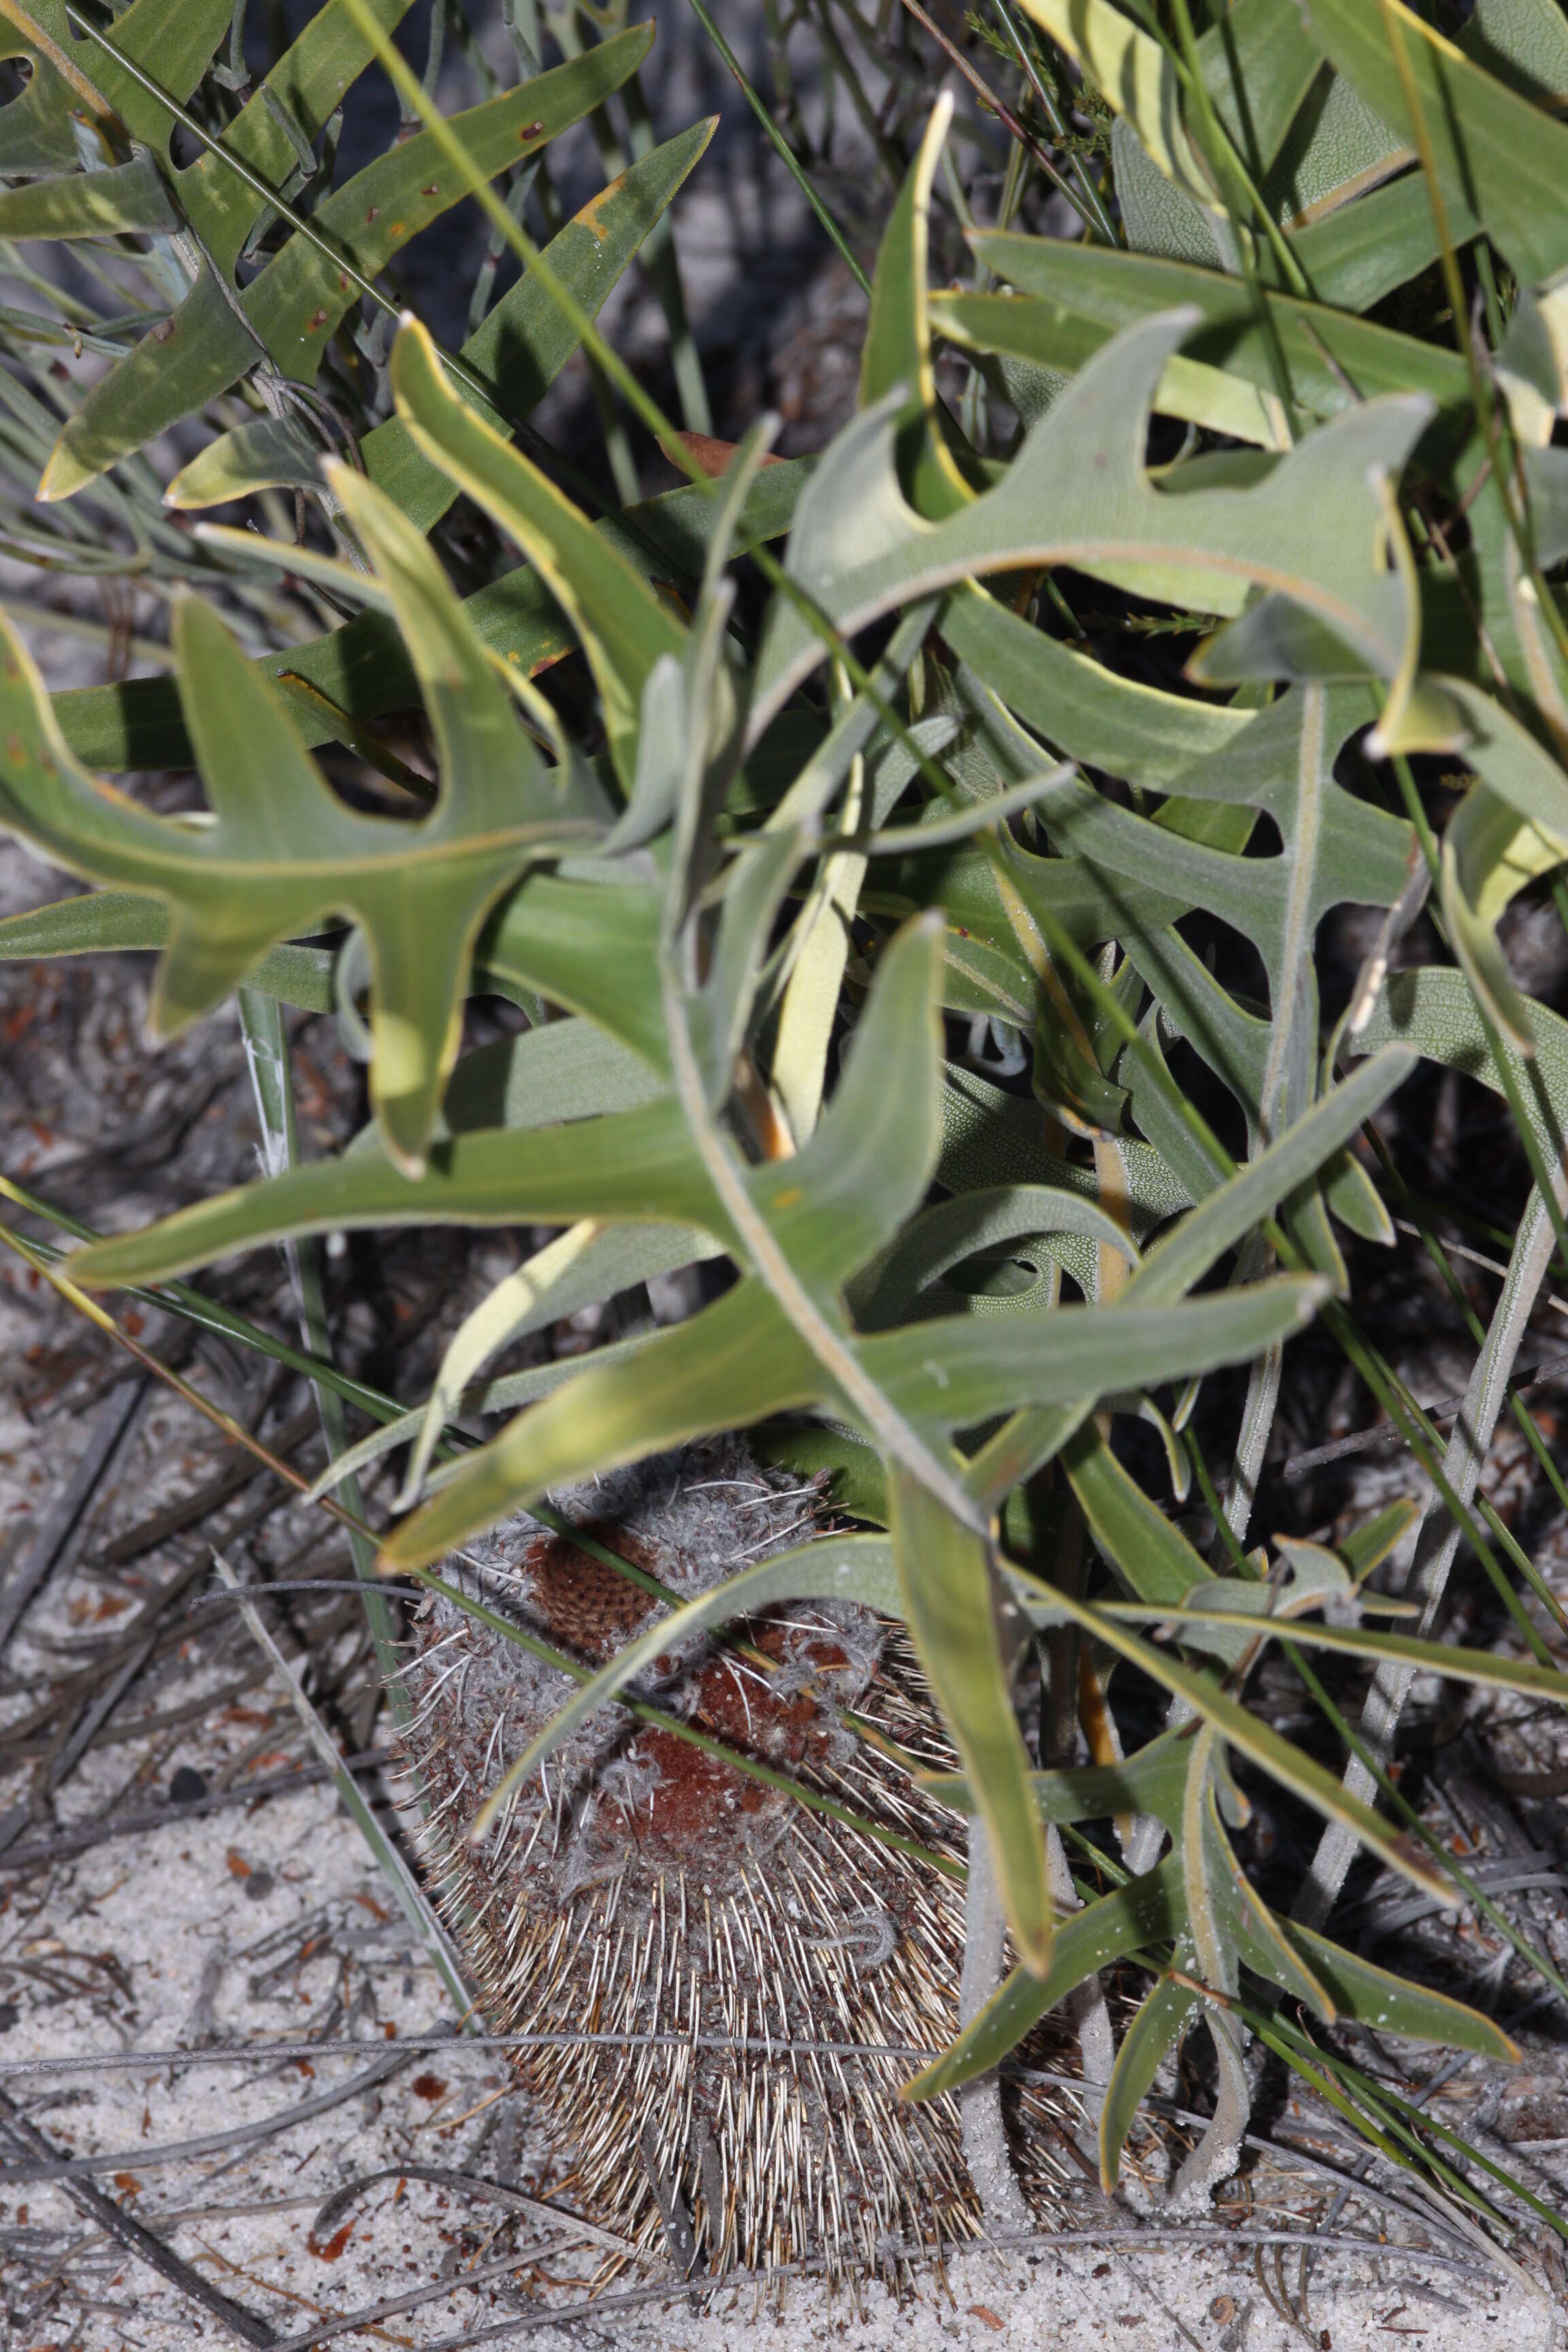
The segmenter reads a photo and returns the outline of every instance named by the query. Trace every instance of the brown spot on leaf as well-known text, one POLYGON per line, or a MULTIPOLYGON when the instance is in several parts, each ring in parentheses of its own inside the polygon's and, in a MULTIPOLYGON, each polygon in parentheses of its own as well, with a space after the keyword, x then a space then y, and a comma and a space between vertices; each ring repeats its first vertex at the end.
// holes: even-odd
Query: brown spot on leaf
POLYGON ((624 172, 608 184, 582 209, 576 217, 579 224, 587 227, 597 242, 603 243, 608 234, 608 225, 600 218, 603 208, 624 189, 626 178, 624 172))

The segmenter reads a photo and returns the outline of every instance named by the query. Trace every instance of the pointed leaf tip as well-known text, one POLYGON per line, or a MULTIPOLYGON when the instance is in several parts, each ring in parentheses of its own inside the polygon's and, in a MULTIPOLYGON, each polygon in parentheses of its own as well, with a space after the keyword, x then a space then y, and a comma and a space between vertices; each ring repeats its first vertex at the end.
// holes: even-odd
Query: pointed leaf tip
POLYGON ((84 466, 66 446, 63 435, 51 451, 34 495, 37 503, 61 502, 72 497, 97 478, 97 470, 84 466))

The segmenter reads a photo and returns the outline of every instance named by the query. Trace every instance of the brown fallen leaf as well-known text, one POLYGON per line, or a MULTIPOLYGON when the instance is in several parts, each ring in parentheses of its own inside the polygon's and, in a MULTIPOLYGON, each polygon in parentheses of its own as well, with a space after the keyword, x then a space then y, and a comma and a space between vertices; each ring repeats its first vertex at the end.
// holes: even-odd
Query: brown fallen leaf
POLYGON ((356 2224, 352 2220, 346 2222, 325 2242, 319 2243, 312 2235, 307 2238, 308 2249, 316 2258, 328 2263, 334 2262, 341 2257, 356 2224))

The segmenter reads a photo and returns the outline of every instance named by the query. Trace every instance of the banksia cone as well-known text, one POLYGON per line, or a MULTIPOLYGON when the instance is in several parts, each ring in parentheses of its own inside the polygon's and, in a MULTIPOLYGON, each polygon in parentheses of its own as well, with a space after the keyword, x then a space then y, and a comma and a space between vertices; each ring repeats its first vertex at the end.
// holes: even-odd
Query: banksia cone
MULTIPOLYGON (((644 2247, 664 2241, 684 2269, 759 2268, 819 2256, 834 2273, 874 2268, 894 2246, 975 2234, 980 2205, 963 2162, 957 2102, 900 2103, 897 2086, 954 2032, 964 1933, 962 1878, 837 1820, 616 1706, 601 1710, 557 1750, 481 1848, 463 1834, 485 1793, 570 1694, 570 1680, 437 1596, 423 1606, 408 1681, 416 1709, 407 1745, 426 1803, 426 1845, 444 1910, 468 1957, 491 2030, 563 2037, 520 2055, 519 2073, 566 2149, 589 2217, 644 2247)), ((699 1636, 630 1687, 632 1694, 944 1861, 962 1858, 963 1825, 911 1780, 909 1765, 951 1769, 952 1753, 901 1631, 853 1602, 818 1601, 771 1609, 721 1643, 699 1636)), ((686 1599, 815 1531, 821 1496, 725 1440, 656 1458, 554 1500, 571 1525, 686 1599)), ((657 1595, 524 1515, 446 1570, 559 1651, 596 1667, 664 1611, 657 1595)), ((1037 2211, 1058 2202, 1064 2175, 1038 2092, 1026 2092, 1011 2117, 1021 2179, 1037 2211)))

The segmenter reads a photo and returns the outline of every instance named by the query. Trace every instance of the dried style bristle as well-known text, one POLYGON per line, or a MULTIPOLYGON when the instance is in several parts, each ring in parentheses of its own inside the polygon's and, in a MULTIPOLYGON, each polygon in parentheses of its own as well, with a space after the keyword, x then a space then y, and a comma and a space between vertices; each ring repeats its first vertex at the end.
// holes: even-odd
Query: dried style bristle
MULTIPOLYGON (((570 1694, 571 1681, 438 1598, 424 1608, 408 1684, 416 1707, 408 1744, 426 1799, 427 1852, 444 1908, 468 1957, 493 2031, 609 2037, 526 2053, 519 2070, 572 2156, 586 2210, 636 2243, 686 2245, 709 2272, 822 2256, 836 2272, 874 2267, 890 2240, 920 2243, 976 2232, 980 2209, 963 2161, 956 2102, 900 2103, 910 2061, 860 2053, 936 2049, 952 2037, 963 1943, 963 1887, 953 1876, 827 1817, 618 1706, 603 1709, 558 1749, 482 1849, 463 1836, 486 1790, 570 1694)), ((951 1751, 901 1632, 853 1603, 812 1601, 769 1611, 743 1629, 752 1654, 703 1638, 659 1659, 631 1692, 930 1850, 962 1854, 963 1822, 922 1794, 903 1766, 845 1726, 845 1708, 932 1768, 951 1768, 951 1751)), ((553 1500, 563 1518, 686 1598, 813 1532, 819 1495, 725 1439, 651 1461, 553 1500)), ((448 1571, 582 1664, 597 1666, 662 1612, 656 1596, 525 1516, 448 1571)), ((1073 2168, 1058 2155, 1039 2093, 1028 2093, 1012 2116, 1022 2182, 1037 2211, 1058 2205, 1073 2168)))

